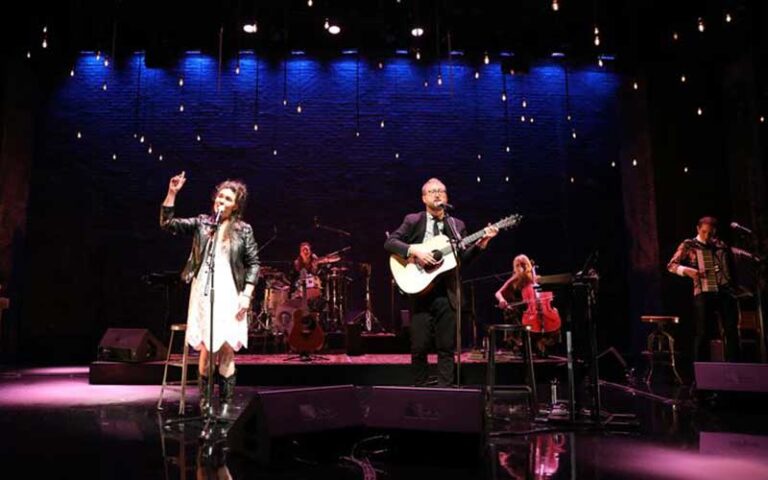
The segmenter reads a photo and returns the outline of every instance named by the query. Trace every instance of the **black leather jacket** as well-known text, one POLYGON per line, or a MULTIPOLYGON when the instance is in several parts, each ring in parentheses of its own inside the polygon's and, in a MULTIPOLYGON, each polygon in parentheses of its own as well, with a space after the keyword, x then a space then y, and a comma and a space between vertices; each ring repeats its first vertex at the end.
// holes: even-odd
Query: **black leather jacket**
MULTIPOLYGON (((192 250, 181 275, 183 280, 188 283, 196 276, 203 262, 203 257, 209 238, 210 226, 214 221, 210 215, 201 215, 191 218, 174 218, 174 207, 168 207, 162 206, 160 214, 160 227, 175 235, 180 233, 193 235, 192 250)), ((244 222, 238 221, 232 225, 230 243, 230 263, 237 291, 242 291, 247 283, 256 284, 258 279, 259 263, 257 252, 258 248, 254 238, 252 227, 244 222)))

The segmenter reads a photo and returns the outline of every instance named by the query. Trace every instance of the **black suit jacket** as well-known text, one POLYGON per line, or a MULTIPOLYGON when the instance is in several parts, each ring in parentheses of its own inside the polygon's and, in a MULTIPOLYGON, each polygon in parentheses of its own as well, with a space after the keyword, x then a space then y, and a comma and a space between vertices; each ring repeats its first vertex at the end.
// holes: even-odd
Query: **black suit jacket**
MULTIPOLYGON (((384 248, 387 252, 406 258, 409 246, 416 243, 421 243, 426 232, 427 218, 427 212, 423 211, 406 215, 402 223, 388 238, 384 244, 384 248)), ((435 281, 444 283, 451 306, 456 310, 455 279, 455 272, 451 270, 439 276, 435 281)), ((454 238, 453 231, 446 223, 451 221, 459 235, 459 240, 467 235, 466 226, 462 220, 450 216, 444 224, 444 233, 450 238, 454 238)), ((460 252, 462 266, 477 258, 481 250, 476 244, 460 252)))

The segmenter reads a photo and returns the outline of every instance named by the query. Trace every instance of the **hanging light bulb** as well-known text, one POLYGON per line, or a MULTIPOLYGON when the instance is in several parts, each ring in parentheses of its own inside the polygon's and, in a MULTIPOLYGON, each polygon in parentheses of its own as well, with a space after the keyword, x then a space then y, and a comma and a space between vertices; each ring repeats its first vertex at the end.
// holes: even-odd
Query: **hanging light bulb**
POLYGON ((596 24, 593 31, 595 36, 599 35, 599 28, 596 24))
POLYGON ((382 120, 380 122, 380 128, 384 128, 385 126, 385 122, 386 121, 382 120))
POLYGON ((102 84, 102 90, 105 91, 107 90, 107 84, 106 82, 102 84))
POLYGON ((151 145, 148 148, 147 152, 151 155, 153 151, 153 149, 151 145))
POLYGON ((438 85, 442 85, 443 82, 442 77, 441 75, 438 75, 437 79, 437 83, 438 85))
POLYGON ((383 69, 383 62, 379 62, 378 64, 378 68, 381 69, 383 69))
POLYGON ((633 158, 632 162, 632 166, 635 167, 638 165, 637 159, 635 158, 633 158))
POLYGON ((572 117, 569 113, 566 118, 569 123, 572 119, 572 117))
POLYGON ((74 77, 75 73, 75 71, 76 70, 72 69, 70 71, 70 77, 74 77))
POLYGON ((698 28, 699 32, 703 32, 705 31, 705 27, 703 19, 700 16, 698 19, 698 28))
POLYGON ((414 37, 420 37, 424 34, 424 30, 422 27, 416 26, 411 31, 411 35, 414 37))
POLYGON ((475 80, 480 78, 480 72, 478 71, 476 71, 474 75, 475 80))
POLYGON ((196 135, 196 139, 199 143, 201 141, 201 137, 198 133, 198 135, 196 135))
POLYGON ((328 18, 326 18, 324 24, 324 29, 327 30, 329 29, 330 25, 328 18))
POLYGON ((525 122, 526 120, 526 119, 525 115, 521 115, 520 120, 521 122, 525 122))
POLYGON ((43 33, 46 34, 47 34, 47 26, 44 26, 42 30, 43 33))
POLYGON ((43 39, 42 43, 41 45, 43 49, 46 49, 48 45, 47 40, 48 39, 43 39))
POLYGON ((483 58, 484 64, 488 65, 490 61, 488 53, 486 52, 484 55, 484 60, 483 58))
POLYGON ((277 156, 278 152, 277 149, 273 149, 273 156, 277 156))
POLYGON ((145 142, 145 138, 142 134, 139 139, 139 142, 143 144, 145 142))
POLYGON ((559 4, 558 0, 552 0, 552 2, 551 6, 552 10, 556 12, 559 11, 559 4))
POLYGON ((481 160, 482 159, 482 155, 481 154, 477 154, 477 160, 481 160))
POLYGON ((598 66, 602 68, 604 66, 603 61, 601 57, 598 57, 598 66))
POLYGON ((639 85, 637 81, 633 82, 633 88, 634 90, 638 90, 639 89, 639 85))
POLYGON ((179 87, 183 87, 184 85, 184 78, 182 77, 180 77, 178 81, 178 83, 179 87))
POLYGON ((288 101, 286 101, 288 100, 284 98, 282 101, 282 105, 285 106, 287 106, 288 101))
POLYGON ((763 123, 765 122, 765 118, 764 116, 760 116, 759 121, 761 122, 759 123, 763 123))
POLYGON ((687 80, 685 75, 683 74, 682 76, 681 74, 680 81, 683 83, 687 82, 685 81, 687 80))
POLYGON ((395 156, 395 159, 399 159, 400 157, 400 155, 397 151, 394 156, 395 156))
POLYGON ((575 183, 575 177, 571 176, 573 177, 570 177, 570 183, 573 183, 571 184, 575 183))
POLYGON ((600 44, 600 38, 599 36, 595 36, 594 39, 594 44, 595 46, 599 46, 600 44))
POLYGON ((697 115, 700 116, 703 114, 703 109, 700 107, 698 107, 697 110, 697 115))
POLYGON ((335 35, 339 34, 341 30, 339 26, 337 25, 330 25, 328 29, 328 32, 333 35, 335 35))
POLYGON ((576 140, 577 136, 575 129, 573 129, 571 135, 574 140, 575 138, 576 140))
POLYGON ((501 99, 504 103, 505 102, 507 101, 507 97, 506 92, 502 92, 501 99))
POLYGON ((160 155, 159 155, 158 159, 159 161, 163 161, 163 157, 164 158, 162 154, 160 155))
POLYGON ((726 13, 725 18, 726 23, 730 23, 732 21, 732 17, 731 17, 730 13, 726 13))
POLYGON ((360 136, 360 132, 358 131, 356 131, 355 134, 356 137, 359 137, 360 136))
POLYGON ((481 183, 481 177, 479 176, 477 176, 477 183, 481 183))
POLYGON ((421 59, 421 55, 419 50, 417 48, 415 56, 416 60, 420 60, 421 59))
POLYGON ((506 176, 505 178, 505 182, 509 182, 509 176, 506 176))
POLYGON ((82 137, 82 135, 80 131, 79 130, 76 134, 76 138, 79 139, 83 138, 82 137))
POLYGON ((235 70, 235 74, 238 75, 240 74, 240 66, 238 65, 235 70))
POLYGON ((616 167, 616 162, 614 161, 611 162, 611 167, 614 168, 616 167))
POLYGON ((185 108, 186 107, 182 104, 180 104, 179 107, 179 112, 184 112, 185 108))
POLYGON ((301 104, 298 104, 296 109, 297 111, 297 113, 302 113, 302 108, 301 104))
POLYGON ((313 5, 313 0, 307 0, 307 3, 308 7, 312 7, 313 5))
POLYGON ((100 60, 101 56, 101 55, 100 51, 97 51, 96 58, 96 60, 100 60))
POLYGON ((116 156, 118 155, 113 153, 112 156, 112 160, 117 160, 118 157, 116 156))
POLYGON ((258 128, 258 124, 255 123, 253 126, 253 130, 256 131, 258 131, 259 127, 258 128))
POLYGON ((527 108, 527 102, 524 98, 521 103, 522 108, 527 108))
POLYGON ((252 34, 256 33, 258 30, 257 24, 254 22, 255 23, 248 24, 244 24, 243 26, 243 30, 245 33, 252 34))
POLYGON ((530 123, 534 123, 535 121, 534 117, 530 117, 529 120, 530 123))
POLYGON ((26 54, 26 58, 29 59, 31 59, 31 53, 29 50, 26 54))
POLYGON ((685 172, 683 173, 688 173, 689 170, 687 166, 685 166, 683 170, 685 172))
POLYGON ((104 63, 104 67, 109 67, 110 61, 109 63, 109 59, 105 58, 104 63))
POLYGON ((673 32, 673 33, 672 37, 674 41, 677 41, 679 38, 679 36, 677 32, 673 32))

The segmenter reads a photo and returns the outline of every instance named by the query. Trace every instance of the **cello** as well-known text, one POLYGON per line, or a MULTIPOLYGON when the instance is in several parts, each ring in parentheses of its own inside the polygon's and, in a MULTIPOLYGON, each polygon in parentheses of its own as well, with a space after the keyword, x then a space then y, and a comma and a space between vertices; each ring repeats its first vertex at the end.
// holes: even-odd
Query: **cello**
POLYGON ((525 286, 522 290, 523 301, 527 307, 522 316, 522 324, 529 328, 529 332, 544 334, 558 332, 561 326, 561 319, 558 310, 551 305, 553 298, 553 292, 540 292, 538 289, 539 285, 536 282, 535 266, 533 271, 534 283, 525 286))

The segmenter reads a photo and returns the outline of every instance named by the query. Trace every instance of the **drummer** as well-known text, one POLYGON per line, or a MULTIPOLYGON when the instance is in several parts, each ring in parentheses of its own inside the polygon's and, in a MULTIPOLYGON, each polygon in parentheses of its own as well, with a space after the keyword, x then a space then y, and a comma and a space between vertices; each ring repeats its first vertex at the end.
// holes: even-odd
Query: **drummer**
POLYGON ((300 244, 299 249, 299 255, 293 262, 290 278, 291 284, 291 296, 305 296, 308 292, 301 289, 314 288, 313 284, 317 281, 320 265, 319 257, 312 252, 312 247, 310 243, 305 241, 300 244))

